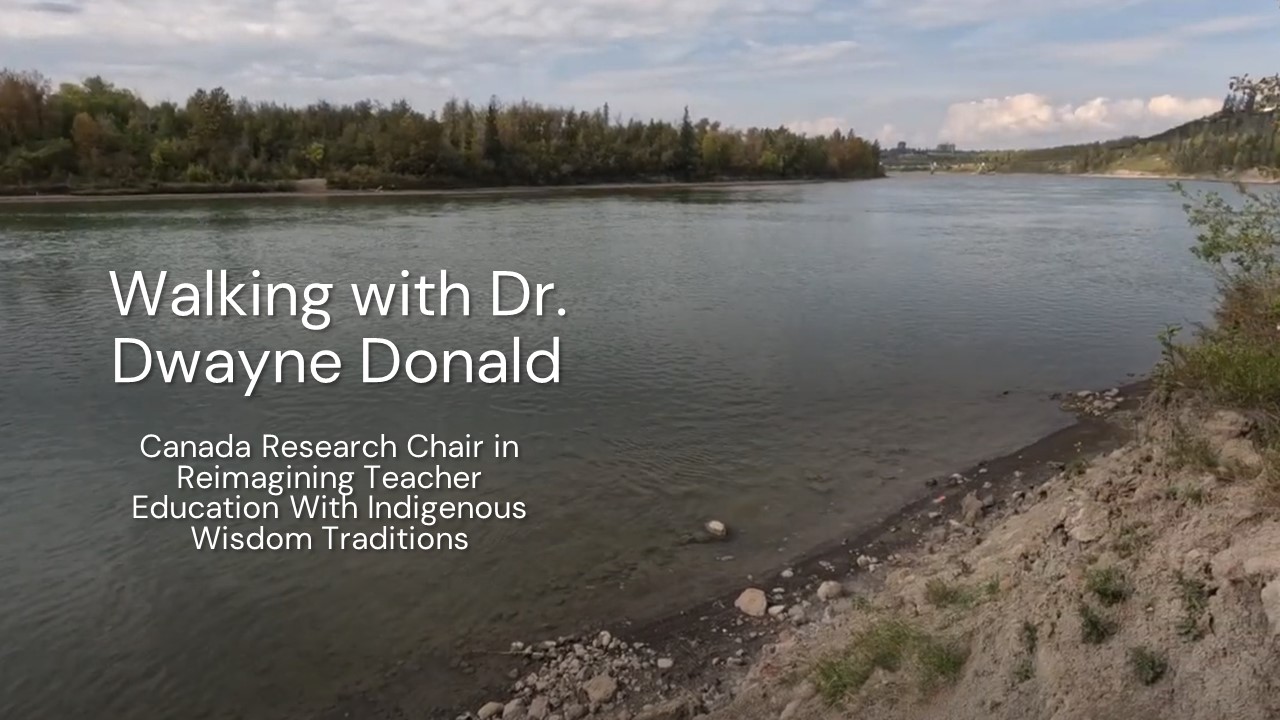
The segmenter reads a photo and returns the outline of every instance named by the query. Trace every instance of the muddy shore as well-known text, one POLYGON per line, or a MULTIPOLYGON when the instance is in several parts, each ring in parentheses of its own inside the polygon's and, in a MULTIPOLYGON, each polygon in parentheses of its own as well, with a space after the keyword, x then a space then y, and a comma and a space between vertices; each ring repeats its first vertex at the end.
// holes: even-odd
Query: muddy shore
MULTIPOLYGON (((676 613, 654 619, 621 617, 601 627, 583 627, 575 636, 512 638, 512 648, 457 648, 458 655, 446 664, 421 658, 406 659, 369 686, 350 691, 314 717, 320 720, 406 718, 473 718, 485 704, 507 703, 524 691, 524 703, 532 699, 535 679, 554 695, 557 681, 572 694, 600 667, 611 668, 620 685, 599 709, 603 717, 625 716, 657 701, 680 697, 689 707, 711 705, 724 698, 741 669, 765 646, 796 625, 820 621, 825 608, 811 601, 822 582, 873 572, 898 553, 930 542, 930 535, 962 522, 964 496, 975 493, 997 504, 1018 493, 1031 493, 1074 461, 1118 448, 1130 439, 1129 417, 1148 391, 1148 383, 1140 382, 1119 389, 1120 401, 1104 411, 1086 404, 1075 423, 1015 452, 986 461, 944 478, 918 478, 918 499, 856 534, 835 538, 786 565, 676 613), (735 601, 748 583, 768 591, 777 616, 755 621, 735 607, 735 601), (546 669, 575 652, 574 666, 584 666, 576 676, 546 669), (446 707, 433 702, 441 685, 464 689, 446 707), (423 686, 429 682, 437 687, 434 693, 423 686)), ((578 711, 558 702, 551 716, 570 717, 578 711)), ((1068 396, 1064 405, 1075 403, 1075 396, 1068 396)), ((732 549, 732 533, 724 547, 732 549)))

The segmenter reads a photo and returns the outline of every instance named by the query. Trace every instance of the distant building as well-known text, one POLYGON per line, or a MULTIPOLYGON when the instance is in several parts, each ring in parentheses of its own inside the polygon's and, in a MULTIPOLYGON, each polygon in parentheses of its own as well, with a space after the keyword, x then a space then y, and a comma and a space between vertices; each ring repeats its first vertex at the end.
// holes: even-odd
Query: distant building
POLYGON ((905 152, 907 149, 907 143, 904 141, 899 141, 897 144, 897 150, 900 152, 905 152))
POLYGON ((936 151, 940 153, 956 153, 956 144, 952 143, 941 143, 936 146, 936 151))

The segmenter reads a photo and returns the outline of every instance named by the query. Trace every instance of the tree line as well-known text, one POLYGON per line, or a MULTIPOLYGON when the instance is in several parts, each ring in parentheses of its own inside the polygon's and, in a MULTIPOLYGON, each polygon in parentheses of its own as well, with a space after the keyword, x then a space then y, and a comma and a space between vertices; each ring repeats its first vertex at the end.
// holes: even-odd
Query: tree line
POLYGON ((302 178, 325 178, 336 188, 397 189, 522 185, 557 185, 636 181, 675 181, 868 178, 882 175, 879 145, 846 132, 811 138, 783 128, 735 129, 707 119, 692 121, 687 109, 681 122, 615 118, 608 105, 589 111, 546 106, 525 101, 506 105, 493 98, 486 106, 453 99, 426 115, 402 100, 386 106, 369 100, 343 106, 322 102, 302 107, 234 99, 222 88, 196 90, 185 102, 146 103, 140 96, 97 77, 56 87, 38 73, 0 70, 0 189, 10 192, 211 189, 284 189, 302 178))

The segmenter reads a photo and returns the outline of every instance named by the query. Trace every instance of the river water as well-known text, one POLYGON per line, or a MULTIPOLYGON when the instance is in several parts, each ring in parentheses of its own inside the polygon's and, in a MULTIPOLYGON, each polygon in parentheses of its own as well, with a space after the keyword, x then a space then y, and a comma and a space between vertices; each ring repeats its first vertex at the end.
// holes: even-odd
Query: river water
MULTIPOLYGON (((853 183, 511 198, 319 198, 0 205, 0 714, 17 718, 302 718, 350 688, 374 687, 385 670, 412 653, 446 664, 460 649, 493 648, 618 615, 647 618, 741 584, 914 499, 924 479, 1024 445, 1069 422, 1047 397, 1055 391, 1116 385, 1148 370, 1159 354, 1155 336, 1166 324, 1203 321, 1213 282, 1194 262, 1179 198, 1160 182, 1076 178, 935 176, 853 183), (478 489, 449 497, 527 503, 526 520, 451 523, 470 537, 466 552, 332 553, 196 553, 186 522, 132 520, 131 496, 176 493, 174 462, 142 458, 138 440, 149 433, 175 438, 258 437, 262 432, 297 438, 403 437, 416 433, 516 439, 521 459, 453 464, 485 473, 478 489), (296 318, 120 317, 108 273, 163 270, 177 280, 201 282, 207 268, 276 281, 337 283, 331 327, 312 333, 296 318), (333 385, 261 384, 254 394, 206 383, 112 383, 114 337, 144 338, 155 349, 337 349, 351 369, 333 385), (360 384, 360 338, 382 336, 410 348, 486 350, 508 346, 514 334, 534 348, 560 337, 560 385, 360 384), (398 282, 400 270, 433 277, 442 268, 475 291, 473 317, 358 318, 342 293, 347 283, 398 282), (556 287, 546 317, 486 318, 488 273, 501 268, 556 287), (730 544, 687 544, 681 540, 714 516, 736 531, 730 544)), ((427 665, 422 682, 444 694, 455 681, 427 665)), ((401 457, 387 467, 421 471, 435 464, 401 457)), ((359 460, 326 462, 325 467, 359 470, 359 460)), ((253 460, 224 462, 238 467, 279 466, 253 460)))

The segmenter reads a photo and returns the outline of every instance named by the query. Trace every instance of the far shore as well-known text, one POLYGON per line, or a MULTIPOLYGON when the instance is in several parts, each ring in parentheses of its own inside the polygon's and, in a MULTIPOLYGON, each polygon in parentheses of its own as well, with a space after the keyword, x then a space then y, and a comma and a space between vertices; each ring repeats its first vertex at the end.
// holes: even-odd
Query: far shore
POLYGON ((691 182, 665 181, 542 186, 500 186, 472 188, 369 190, 336 189, 332 190, 252 191, 172 192, 155 193, 122 191, 118 193, 84 194, 0 195, 0 205, 11 204, 118 202, 192 200, 267 199, 318 199, 368 197, 474 197, 567 194, 601 192, 689 189, 700 190, 727 190, 747 188, 804 185, 831 182, 852 182, 860 179, 820 179, 707 181, 691 182))

